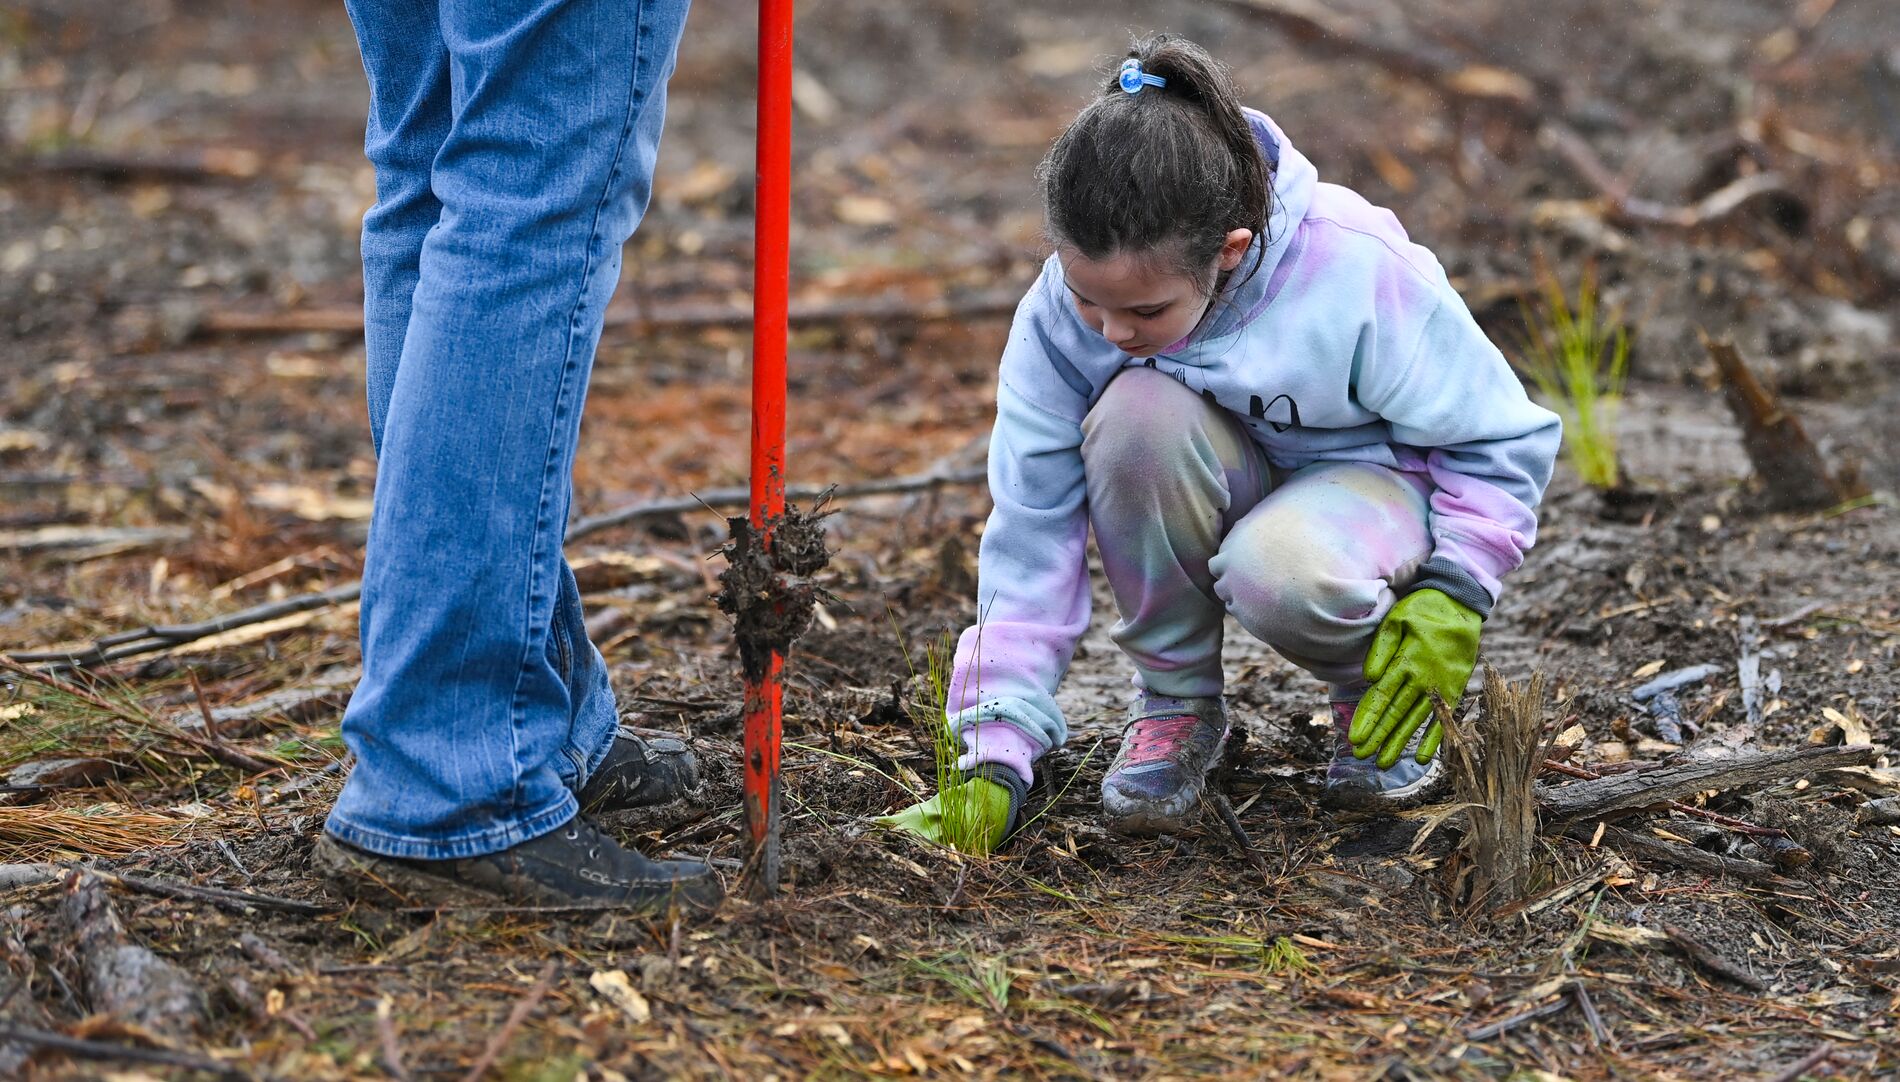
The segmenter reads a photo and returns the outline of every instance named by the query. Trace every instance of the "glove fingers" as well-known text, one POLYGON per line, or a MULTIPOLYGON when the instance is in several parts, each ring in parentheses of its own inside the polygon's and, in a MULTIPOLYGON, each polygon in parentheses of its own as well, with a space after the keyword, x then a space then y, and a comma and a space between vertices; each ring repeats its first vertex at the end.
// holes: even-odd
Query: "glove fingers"
POLYGON ((1415 755, 1416 761, 1421 764, 1429 763, 1435 756, 1440 746, 1443 734, 1442 725, 1440 721, 1434 718, 1415 755))
POLYGON ((1348 741, 1357 749, 1366 743, 1384 714, 1395 687, 1381 680, 1368 689, 1356 707, 1348 734, 1348 741))
POLYGON ((1402 623, 1391 618, 1388 613, 1388 618, 1381 621, 1372 640, 1362 668, 1363 674, 1368 681, 1377 681, 1382 678, 1389 665, 1398 652, 1404 633, 1402 623))
POLYGON ((1394 766, 1403 753, 1406 743, 1431 714, 1433 704, 1429 696, 1421 696, 1403 717, 1403 721, 1392 731, 1383 743, 1378 763, 1382 769, 1394 766))
POLYGON ((1424 688, 1415 680, 1406 679, 1393 696, 1378 725, 1369 736, 1366 743, 1369 747, 1377 748, 1388 742, 1416 708, 1424 695, 1424 688))

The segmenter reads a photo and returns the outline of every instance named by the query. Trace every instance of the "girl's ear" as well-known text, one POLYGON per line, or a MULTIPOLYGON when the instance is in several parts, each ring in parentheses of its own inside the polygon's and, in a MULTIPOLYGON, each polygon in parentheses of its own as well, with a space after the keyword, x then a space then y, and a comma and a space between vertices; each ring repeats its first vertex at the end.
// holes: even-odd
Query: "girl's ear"
POLYGON ((1219 254, 1218 263, 1219 270, 1223 272, 1234 270, 1240 264, 1254 237, 1253 231, 1245 228, 1238 228, 1228 232, 1226 236, 1219 254))

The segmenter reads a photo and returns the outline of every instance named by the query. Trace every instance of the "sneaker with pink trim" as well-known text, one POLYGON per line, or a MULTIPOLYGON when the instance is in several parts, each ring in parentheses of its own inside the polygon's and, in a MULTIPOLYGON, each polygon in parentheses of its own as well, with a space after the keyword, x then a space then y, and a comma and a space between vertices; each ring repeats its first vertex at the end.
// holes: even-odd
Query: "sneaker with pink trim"
POLYGON ((1170 833, 1182 829, 1198 813, 1208 771, 1220 760, 1229 729, 1221 697, 1177 698, 1148 695, 1138 702, 1135 714, 1125 728, 1121 746, 1102 783, 1102 806, 1110 828, 1128 834, 1170 833))

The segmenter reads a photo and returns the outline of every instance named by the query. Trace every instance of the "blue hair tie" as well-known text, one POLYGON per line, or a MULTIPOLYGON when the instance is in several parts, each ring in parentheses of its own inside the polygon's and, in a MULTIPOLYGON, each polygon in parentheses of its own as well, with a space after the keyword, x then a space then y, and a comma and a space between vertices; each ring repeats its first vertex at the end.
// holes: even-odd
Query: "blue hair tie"
POLYGON ((1137 94, 1146 86, 1165 87, 1167 80, 1162 77, 1143 72, 1139 60, 1130 57, 1121 65, 1118 75, 1118 86, 1128 94, 1137 94))

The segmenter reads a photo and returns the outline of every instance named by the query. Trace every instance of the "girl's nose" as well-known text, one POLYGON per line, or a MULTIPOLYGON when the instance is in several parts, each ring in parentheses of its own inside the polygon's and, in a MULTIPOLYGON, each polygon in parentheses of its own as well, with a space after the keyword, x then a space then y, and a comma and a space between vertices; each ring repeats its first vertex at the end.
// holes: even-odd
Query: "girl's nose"
POLYGON ((1102 330, 1104 337, 1112 343, 1119 344, 1132 340, 1134 336, 1133 324, 1121 323, 1105 318, 1102 330))

